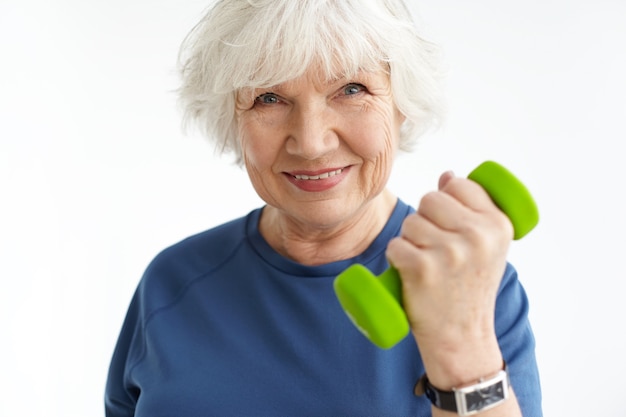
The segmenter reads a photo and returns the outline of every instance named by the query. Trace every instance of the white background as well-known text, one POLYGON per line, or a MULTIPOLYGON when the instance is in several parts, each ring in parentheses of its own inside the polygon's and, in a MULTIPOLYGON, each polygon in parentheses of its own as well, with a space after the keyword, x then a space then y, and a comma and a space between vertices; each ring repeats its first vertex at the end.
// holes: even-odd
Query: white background
MULTIPOLYGON (((212 148, 200 137, 182 135, 175 100, 177 47, 206 6, 203 0, 0 0, 0 416, 103 416, 103 394, 108 362, 129 301, 145 266, 159 250, 184 237, 243 214, 260 204, 241 170, 213 156, 212 148)), ((390 185, 406 202, 417 203, 421 194, 435 187, 439 172, 450 168, 463 175, 485 158, 501 161, 523 179, 538 199, 542 217, 539 227, 524 239, 512 244, 511 257, 529 294, 543 388, 545 416, 626 416, 623 391, 625 356, 624 237, 626 233, 622 149, 626 135, 626 1, 532 0, 526 2, 427 0, 417 2, 420 19, 431 37, 443 46, 449 65, 450 116, 446 127, 426 138, 414 154, 400 157, 390 185)))

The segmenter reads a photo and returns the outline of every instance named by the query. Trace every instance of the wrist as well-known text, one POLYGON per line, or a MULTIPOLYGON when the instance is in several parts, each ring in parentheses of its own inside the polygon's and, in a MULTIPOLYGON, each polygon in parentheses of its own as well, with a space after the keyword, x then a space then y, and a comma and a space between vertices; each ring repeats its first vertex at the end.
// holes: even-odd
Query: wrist
POLYGON ((429 349, 418 344, 428 379, 433 385, 448 391, 454 387, 461 387, 474 382, 480 379, 492 376, 502 370, 503 358, 496 337, 480 343, 467 343, 462 346, 446 347, 436 347, 429 349))
POLYGON ((425 373, 419 380, 414 389, 415 395, 419 396, 424 395, 428 398, 434 407, 440 410, 451 412, 461 416, 470 416, 493 408, 504 404, 511 394, 508 370, 504 361, 501 369, 493 375, 488 377, 483 377, 473 383, 460 387, 454 387, 450 390, 443 390, 433 385, 425 373))

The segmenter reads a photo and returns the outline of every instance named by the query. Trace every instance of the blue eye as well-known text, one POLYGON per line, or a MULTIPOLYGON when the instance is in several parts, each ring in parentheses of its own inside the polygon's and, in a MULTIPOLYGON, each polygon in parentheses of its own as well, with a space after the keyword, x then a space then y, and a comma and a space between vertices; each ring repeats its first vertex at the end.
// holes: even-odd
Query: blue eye
POLYGON ((349 84, 345 86, 343 91, 345 95, 352 95, 357 94, 365 89, 364 85, 353 83, 353 84, 349 84))
POLYGON ((259 95, 255 100, 255 102, 262 104, 274 104, 278 102, 279 100, 277 96, 275 94, 271 93, 266 93, 259 95))

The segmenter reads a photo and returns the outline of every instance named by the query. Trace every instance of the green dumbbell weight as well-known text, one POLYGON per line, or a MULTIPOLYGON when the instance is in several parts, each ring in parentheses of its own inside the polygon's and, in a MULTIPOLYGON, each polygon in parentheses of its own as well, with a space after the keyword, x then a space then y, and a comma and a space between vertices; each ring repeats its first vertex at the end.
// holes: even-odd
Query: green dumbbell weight
MULTIPOLYGON (((356 264, 343 271, 334 281, 335 292, 343 309, 359 330, 377 346, 384 349, 391 348, 409 334, 409 324, 402 306, 402 294, 401 281, 396 269, 391 267, 378 276, 373 275, 364 265, 356 264)), ((502 166, 492 161, 486 161, 473 170, 467 177, 482 186, 494 202, 509 217, 514 229, 514 240, 520 239, 533 229, 539 221, 538 209, 529 191, 512 173, 502 166)))

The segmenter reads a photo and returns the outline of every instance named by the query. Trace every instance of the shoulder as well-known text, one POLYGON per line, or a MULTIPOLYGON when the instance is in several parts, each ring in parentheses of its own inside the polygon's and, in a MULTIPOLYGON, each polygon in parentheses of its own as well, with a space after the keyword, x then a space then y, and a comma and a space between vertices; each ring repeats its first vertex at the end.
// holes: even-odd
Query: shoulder
POLYGON ((150 310, 166 305, 174 300, 191 285, 196 281, 212 274, 235 256, 240 247, 246 243, 248 223, 258 217, 258 209, 245 216, 189 237, 168 247, 159 253, 150 263, 145 271, 138 288, 143 307, 150 310))
POLYGON ((213 228, 191 236, 165 249, 156 256, 149 266, 149 270, 155 268, 177 264, 192 266, 195 268, 201 268, 206 267, 213 263, 218 262, 228 256, 246 237, 246 225, 253 213, 247 216, 236 219, 213 228))

